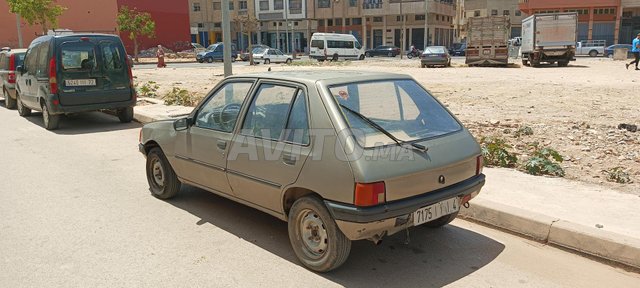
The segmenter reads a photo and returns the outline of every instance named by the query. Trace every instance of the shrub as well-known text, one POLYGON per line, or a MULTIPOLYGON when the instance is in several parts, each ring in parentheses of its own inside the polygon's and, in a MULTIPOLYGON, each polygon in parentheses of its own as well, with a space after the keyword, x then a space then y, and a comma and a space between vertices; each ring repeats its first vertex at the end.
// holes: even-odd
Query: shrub
POLYGON ((487 138, 483 137, 481 140, 481 144, 482 152, 484 158, 484 162, 486 166, 508 167, 514 167, 517 162, 517 157, 506 150, 513 148, 502 139, 494 137, 487 138))
POLYGON ((604 172, 607 174, 607 181, 612 182, 623 184, 630 183, 631 181, 629 173, 628 173, 621 167, 615 167, 604 172))
POLYGON ((167 93, 164 97, 165 104, 168 105, 193 106, 197 105, 202 98, 198 96, 194 93, 184 89, 178 87, 174 87, 171 92, 167 93))
POLYGON ((155 82, 153 81, 149 81, 140 86, 136 85, 137 89, 138 95, 144 97, 150 97, 152 98, 157 96, 157 90, 159 89, 159 85, 155 82))
POLYGON ((522 136, 525 135, 529 136, 534 134, 533 130, 532 128, 528 126, 526 126, 519 128, 514 134, 514 136, 517 138, 522 136))
POLYGON ((560 165, 563 161, 563 157, 555 150, 547 147, 543 148, 539 147, 538 143, 534 143, 529 145, 533 150, 531 157, 524 163, 524 168, 527 173, 533 175, 548 175, 553 176, 564 177, 565 173, 560 165))

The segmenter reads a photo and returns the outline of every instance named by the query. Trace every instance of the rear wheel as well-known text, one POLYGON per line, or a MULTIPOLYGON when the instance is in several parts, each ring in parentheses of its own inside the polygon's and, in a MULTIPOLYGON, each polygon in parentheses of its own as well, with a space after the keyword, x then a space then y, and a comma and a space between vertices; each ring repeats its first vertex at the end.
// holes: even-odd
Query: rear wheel
POLYGON ((317 197, 304 197, 297 200, 293 205, 288 217, 288 231, 291 244, 295 254, 305 267, 311 270, 318 272, 327 272, 337 268, 343 264, 349 256, 351 245, 351 241, 342 233, 322 202, 317 197))
POLYGON ((122 108, 117 110, 117 115, 121 123, 129 123, 133 120, 134 116, 134 108, 132 107, 128 107, 126 108, 122 108))
POLYGON ((425 68, 427 66, 425 64, 421 64, 421 68, 425 68))
POLYGON ((386 55, 389 57, 395 57, 395 55, 391 52, 390 52, 386 55))
POLYGON ((435 220, 423 224, 423 226, 431 228, 438 228, 446 225, 453 221, 457 216, 459 212, 443 216, 435 220))
POLYGON ((596 50, 592 50, 589 52, 589 56, 591 57, 595 57, 598 56, 598 51, 596 50))
POLYGON ((269 60, 268 58, 264 60, 264 64, 270 64, 270 58, 269 60))
POLYGON ((8 109, 15 109, 16 104, 16 100, 10 97, 9 93, 5 90, 3 90, 3 94, 5 99, 5 107, 8 109))
POLYGON ((147 154, 146 172, 148 181, 152 195, 160 199, 169 199, 175 196, 179 192, 181 184, 161 149, 159 148, 154 148, 147 154))
POLYGON ((290 59, 288 59, 284 62, 287 64, 291 64, 292 62, 292 60, 290 59))
POLYGON ((18 112, 20 116, 25 117, 30 116, 32 111, 28 108, 22 103, 21 98, 19 94, 16 94, 17 108, 18 112))
POLYGON ((529 61, 525 59, 522 60, 522 65, 527 66, 529 65, 529 61))
POLYGON ((332 62, 333 61, 335 62, 339 60, 339 55, 338 54, 334 54, 332 58, 332 62))
POLYGON ((559 61, 558 64, 559 67, 567 67, 569 63, 569 61, 559 61))
POLYGON ((41 106, 42 108, 42 112, 44 123, 45 128, 48 130, 54 130, 58 128, 59 126, 60 115, 52 115, 48 109, 47 105, 43 102, 41 106))

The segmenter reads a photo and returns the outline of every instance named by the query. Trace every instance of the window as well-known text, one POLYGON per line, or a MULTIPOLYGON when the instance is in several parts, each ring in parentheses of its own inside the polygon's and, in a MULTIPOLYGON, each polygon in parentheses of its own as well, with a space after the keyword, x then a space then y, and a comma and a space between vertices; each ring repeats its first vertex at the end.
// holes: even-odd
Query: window
POLYGON ((318 0, 318 8, 330 8, 330 5, 331 1, 329 0, 318 0))
POLYGON ((318 22, 318 26, 322 27, 325 26, 325 20, 323 19, 319 19, 318 22))
POLYGON ((35 75, 36 73, 37 65, 38 47, 33 47, 28 51, 27 56, 25 59, 25 63, 27 72, 30 75, 35 75))
POLYGON ((360 18, 352 18, 351 22, 353 26, 354 25, 362 25, 362 19, 360 18))
POLYGON ((378 9, 382 8, 383 4, 383 0, 363 0, 363 8, 366 9, 378 9))
POLYGON ((288 0, 289 6, 289 13, 292 14, 302 14, 302 0, 288 0))
POLYGON ((508 10, 503 10, 503 16, 509 16, 510 15, 510 11, 508 10))
POLYGON ((93 44, 88 43, 80 45, 76 43, 71 43, 67 44, 62 44, 62 68, 65 70, 92 70, 96 68, 96 58, 93 44))
POLYGON ((373 22, 383 22, 383 18, 381 17, 373 17, 373 22))
POLYGON ((305 93, 300 89, 293 104, 288 120, 284 138, 286 142, 305 145, 309 145, 310 141, 309 136, 309 131, 308 114, 305 93))
POLYGON ((633 17, 633 12, 631 11, 624 11, 622 17, 626 18, 630 18, 633 17))
POLYGON ((475 10, 474 13, 474 17, 479 17, 480 15, 480 11, 479 10, 475 10))
POLYGON ((204 28, 204 24, 202 23, 197 23, 197 27, 200 28, 204 28))
POLYGON ((282 139, 283 133, 287 124, 289 109, 299 89, 292 87, 269 84, 261 84, 259 89, 248 110, 242 129, 242 134, 264 139, 278 140, 282 139))
POLYGON ((345 26, 350 26, 351 24, 351 20, 350 22, 351 19, 349 18, 345 18, 345 26))
POLYGON ((521 16, 521 11, 520 10, 516 10, 515 12, 515 16, 521 16))
POLYGON ((496 9, 492 9, 491 12, 492 17, 493 16, 497 16, 498 14, 498 10, 496 9))
POLYGON ((324 41, 322 40, 312 40, 311 42, 311 46, 312 48, 325 49, 324 41))
POLYGON ((436 21, 440 21, 440 15, 436 15, 436 21))
MULTIPOLYGON (((37 66, 36 77, 41 78, 47 78, 49 71, 48 66, 50 58, 48 57, 49 51, 49 42, 45 42, 38 47, 38 59, 37 66)), ((82 61, 83 67, 82 65, 83 70, 85 67, 90 70, 95 68, 95 53, 92 45, 82 45, 83 46, 88 46, 86 49, 90 51, 88 54, 90 59, 82 61), (83 64, 88 63, 85 65, 83 64)))
POLYGON ((337 18, 336 20, 335 18, 335 26, 342 26, 342 20, 341 18, 337 18))
POLYGON ((201 7, 199 2, 194 2, 193 5, 193 11, 196 12, 201 11, 201 7))
POLYGON ((234 2, 231 0, 229 2, 229 10, 234 10, 234 2))
POLYGON ((247 1, 239 1, 239 9, 242 10, 247 10, 247 1))
POLYGON ((122 63, 124 63, 121 52, 118 47, 113 42, 109 41, 105 41, 100 43, 102 54, 103 66, 105 70, 121 70, 123 67, 122 63))
POLYGON ((211 9, 216 10, 221 10, 221 2, 217 1, 214 1, 213 4, 213 8, 211 9))
POLYGON ((215 22, 214 24, 214 28, 221 28, 221 22, 215 22))
POLYGON ((260 8, 261 11, 265 11, 269 10, 269 1, 267 0, 260 0, 259 4, 260 8))
POLYGON ((427 18, 425 18, 425 14, 419 14, 415 15, 415 20, 418 21, 423 21, 427 18))
POLYGON ((334 26, 334 22, 333 19, 327 19, 327 26, 334 26))
POLYGON ((284 5, 283 0, 274 0, 274 10, 282 10, 284 9, 284 5))
POLYGON ((195 124, 197 127, 216 130, 226 132, 232 132, 234 128, 242 105, 252 85, 252 82, 232 82, 225 85, 221 88, 205 103, 197 114, 195 124))
POLYGON ((357 5, 357 0, 349 0, 349 7, 356 7, 357 5))
POLYGON ((327 47, 330 48, 349 49, 353 49, 354 47, 354 42, 352 41, 342 41, 338 40, 336 41, 328 40, 327 43, 327 47))

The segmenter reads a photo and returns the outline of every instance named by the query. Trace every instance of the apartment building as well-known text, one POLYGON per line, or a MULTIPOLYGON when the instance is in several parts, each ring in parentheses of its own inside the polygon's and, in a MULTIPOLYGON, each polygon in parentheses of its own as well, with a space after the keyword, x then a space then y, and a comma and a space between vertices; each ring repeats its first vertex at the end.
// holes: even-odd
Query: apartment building
POLYGON ((618 43, 619 39, 622 15, 622 5, 621 0, 566 0, 562 1, 552 0, 520 0, 519 7, 522 12, 528 15, 539 13, 568 12, 577 12, 579 17, 578 32, 578 41, 591 40, 606 40, 608 45, 618 43))
MULTIPOLYGON (((206 47, 211 44, 223 41, 222 40, 222 0, 189 0, 190 13, 191 41, 195 43, 199 43, 206 47)), ((232 22, 231 28, 232 40, 240 49, 240 44, 244 43, 248 43, 248 36, 243 33, 244 27, 237 21, 239 16, 251 15, 255 15, 254 4, 254 0, 229 0, 230 18, 232 22)))
POLYGON ((464 4, 464 10, 463 10, 460 24, 460 38, 462 39, 466 38, 466 27, 467 19, 474 17, 501 16, 510 16, 511 32, 511 37, 517 37, 521 35, 522 19, 526 16, 519 10, 519 0, 463 0, 464 4))
POLYGON ((622 0, 621 3, 622 9, 620 29, 618 43, 630 43, 636 36, 640 31, 640 0, 622 0))

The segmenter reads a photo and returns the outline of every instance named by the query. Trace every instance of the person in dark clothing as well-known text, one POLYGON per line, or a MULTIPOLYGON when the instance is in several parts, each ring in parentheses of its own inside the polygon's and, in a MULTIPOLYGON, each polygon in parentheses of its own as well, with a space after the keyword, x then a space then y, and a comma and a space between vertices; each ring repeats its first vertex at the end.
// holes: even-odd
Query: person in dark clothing
POLYGON ((635 64, 635 70, 640 70, 638 67, 638 65, 640 61, 640 33, 638 33, 636 39, 633 40, 632 45, 632 51, 631 51, 634 55, 635 60, 630 63, 626 64, 626 68, 628 69, 632 64, 635 64))

